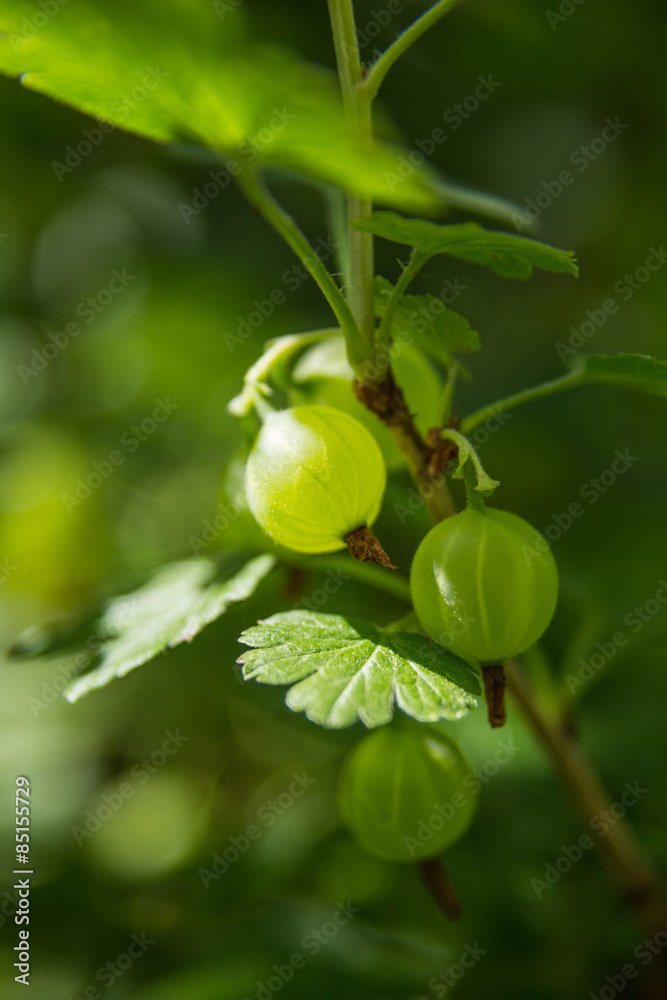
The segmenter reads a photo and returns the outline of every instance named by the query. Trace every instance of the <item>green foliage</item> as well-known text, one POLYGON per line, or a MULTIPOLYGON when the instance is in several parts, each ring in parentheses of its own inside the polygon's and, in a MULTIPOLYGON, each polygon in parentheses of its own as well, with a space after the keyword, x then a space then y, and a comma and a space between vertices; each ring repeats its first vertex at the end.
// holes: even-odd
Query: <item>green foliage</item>
POLYGON ((240 657, 245 678, 273 685, 294 685, 287 694, 286 703, 293 711, 304 711, 310 720, 324 726, 338 728, 350 726, 358 719, 370 728, 385 724, 392 718, 396 706, 419 721, 463 718, 475 704, 473 696, 481 693, 478 675, 469 664, 420 635, 406 632, 382 630, 368 623, 332 614, 293 611, 276 614, 244 632, 239 641, 254 648, 240 657))
MULTIPOLYGON (((406 295, 401 297, 392 321, 392 336, 406 334, 414 344, 435 359, 447 365, 451 362, 453 353, 471 353, 480 349, 479 334, 473 330, 465 317, 445 306, 441 299, 430 294, 420 295, 406 295)), ((385 315, 387 299, 392 293, 393 287, 389 281, 379 276, 375 278, 375 316, 380 319, 385 315)))
POLYGON ((667 395, 667 361, 643 354, 629 353, 619 353, 615 354, 594 354, 579 358, 573 365, 573 372, 582 382, 593 383, 608 383, 621 385, 662 396, 667 395))
POLYGON ((487 267, 500 277, 527 279, 535 267, 554 272, 563 272, 578 276, 578 268, 572 252, 560 250, 528 238, 501 232, 485 230, 476 223, 443 226, 423 220, 404 218, 393 212, 375 212, 369 217, 352 222, 354 228, 400 243, 417 248, 428 258, 441 253, 445 253, 465 261, 487 267))
POLYGON ((275 559, 269 555, 262 555, 251 560, 236 572, 221 579, 216 574, 216 565, 209 560, 200 559, 163 566, 145 586, 130 594, 117 597, 110 602, 95 631, 102 641, 99 662, 93 670, 76 680, 65 693, 68 700, 73 701, 146 663, 162 652, 184 642, 189 642, 208 625, 220 617, 232 603, 246 600, 274 567, 275 559))
POLYGON ((236 163, 233 171, 250 164, 280 166, 347 188, 362 196, 417 210, 434 208, 440 198, 418 171, 397 188, 385 176, 396 168, 400 151, 382 143, 359 144, 348 126, 333 73, 305 62, 288 49, 250 42, 240 27, 241 17, 218 18, 212 4, 186 4, 182 0, 105 3, 100 0, 81 0, 61 7, 46 27, 24 38, 24 23, 34 17, 35 5, 28 0, 0 0, 0 72, 20 78, 23 84, 115 126, 161 142, 187 141, 205 144, 236 163))

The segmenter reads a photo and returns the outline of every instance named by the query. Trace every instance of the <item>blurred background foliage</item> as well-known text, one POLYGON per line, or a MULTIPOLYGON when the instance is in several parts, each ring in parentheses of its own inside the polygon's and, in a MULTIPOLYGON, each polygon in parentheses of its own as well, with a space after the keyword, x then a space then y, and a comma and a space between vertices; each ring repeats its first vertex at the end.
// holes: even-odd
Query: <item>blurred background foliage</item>
MULTIPOLYGON (((242 607, 237 606, 196 640, 73 706, 59 696, 72 662, 55 654, 45 662, 9 661, 2 666, 0 760, 2 872, 0 998, 20 995, 13 981, 12 791, 17 773, 29 775, 33 791, 32 998, 74 998, 95 987, 106 998, 208 1000, 249 997, 302 946, 302 937, 331 918, 339 901, 351 900, 360 912, 283 988, 286 995, 404 998, 445 995, 428 983, 476 942, 485 954, 450 992, 460 997, 567 998, 600 989, 643 939, 592 851, 539 900, 530 884, 582 833, 581 822, 515 711, 500 738, 477 712, 451 730, 477 767, 494 758, 500 740, 512 737, 522 750, 485 785, 473 829, 444 859, 465 904, 461 924, 446 925, 413 871, 372 860, 339 827, 334 785, 342 754, 363 732, 325 732, 283 708, 283 691, 239 683, 236 638, 242 628, 315 592, 328 571, 281 569, 242 607), (262 836, 205 889, 198 872, 255 821, 262 836), (80 847, 72 832, 126 781, 136 792, 80 847), (316 783, 269 826, 256 816, 304 770, 316 783), (125 953, 135 932, 154 941, 120 978, 99 980, 96 971, 125 953), (169 732, 188 739, 159 766, 169 732), (153 760, 154 775, 141 784, 141 759, 153 760)), ((115 131, 59 181, 53 168, 93 125, 90 119, 0 78, 0 306, 0 542, 3 645, 40 643, 43 630, 137 584, 162 561, 192 556, 192 542, 217 515, 221 469, 242 443, 237 422, 225 411, 247 368, 270 337, 330 323, 329 312, 309 279, 289 289, 283 276, 296 260, 231 185, 186 225, 179 210, 207 181, 213 163, 115 131), (87 300, 107 287, 114 268, 133 279, 43 370, 25 380, 20 373, 87 300), (224 337, 276 288, 286 299, 253 335, 229 349, 224 337), (62 501, 114 451, 123 459, 81 504, 62 501), (165 422, 149 422, 160 399, 175 406, 165 422)), ((459 414, 563 371, 556 347, 609 297, 620 307, 586 343, 591 352, 630 350, 666 356, 667 271, 658 271, 624 303, 613 288, 665 239, 665 89, 660 84, 662 9, 655 2, 582 4, 550 27, 545 4, 470 0, 421 41, 387 79, 382 100, 408 148, 421 141, 489 74, 502 85, 437 148, 432 160, 446 175, 526 204, 569 167, 576 180, 540 212, 538 237, 578 252, 581 279, 537 273, 528 283, 506 282, 461 263, 431 261, 415 290, 439 292, 447 277, 466 286, 455 305, 480 332, 484 346, 459 394, 459 414), (601 133, 607 116, 628 127, 581 173, 569 158, 601 133)), ((493 500, 545 530, 625 448, 638 460, 552 544, 564 578, 558 615, 533 666, 549 693, 560 669, 572 671, 619 628, 632 640, 582 692, 575 720, 615 799, 635 780, 648 790, 629 816, 641 842, 663 870, 667 863, 663 645, 667 613, 662 609, 634 636, 623 617, 655 596, 665 572, 665 400, 601 387, 561 396, 518 411, 479 448, 487 471, 503 483, 493 500)), ((287 42, 316 62, 334 65, 325 4, 246 0, 224 17, 244 17, 255 35, 287 42)), ((393 505, 405 503, 410 483, 397 473, 377 529, 404 570, 427 523, 422 511, 399 521, 393 505)), ((401 601, 351 578, 328 599, 327 612, 355 612, 385 624, 407 610, 401 601)), ((374 32, 383 4, 357 0, 366 60, 425 6, 406 0, 391 24, 374 32)), ((322 204, 314 190, 278 179, 276 191, 313 237, 329 234, 322 204)), ((396 277, 396 246, 378 242, 379 272, 396 277)), ((209 550, 244 543, 241 518, 209 550)))

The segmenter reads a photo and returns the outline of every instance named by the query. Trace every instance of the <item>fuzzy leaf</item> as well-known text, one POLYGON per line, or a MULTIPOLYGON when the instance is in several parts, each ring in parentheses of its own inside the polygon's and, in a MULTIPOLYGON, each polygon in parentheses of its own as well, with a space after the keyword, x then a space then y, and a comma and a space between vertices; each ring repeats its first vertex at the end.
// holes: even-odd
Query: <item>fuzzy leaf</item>
POLYGON ((276 614, 244 632, 239 641, 254 648, 239 657, 245 678, 272 685, 292 685, 286 697, 286 703, 293 711, 303 711, 311 721, 330 728, 345 728, 360 719, 369 729, 389 722, 396 706, 420 721, 463 718, 476 703, 470 695, 482 693, 478 675, 471 665, 428 639, 414 633, 385 631, 367 623, 332 614, 293 611, 276 614))
POLYGON ((235 574, 224 579, 215 578, 216 566, 211 560, 199 559, 163 566, 146 585, 130 594, 113 599, 100 620, 95 634, 103 639, 99 663, 92 671, 78 678, 66 691, 66 697, 71 702, 144 664, 162 652, 181 643, 190 641, 209 624, 222 615, 232 603, 247 599, 275 565, 275 559, 267 554, 251 559, 235 574))
MULTIPOLYGON (((392 326, 392 335, 403 333, 410 337, 411 341, 435 359, 448 365, 454 353, 471 353, 480 349, 479 333, 473 330, 465 317, 444 305, 443 300, 430 294, 420 295, 402 295, 396 310, 392 326)), ((378 276, 375 280, 375 316, 381 319, 386 309, 386 303, 393 287, 390 282, 378 276)))
POLYGON ((535 266, 548 271, 565 272, 578 276, 578 268, 572 252, 560 250, 525 237, 502 232, 486 230, 473 222, 456 225, 440 225, 420 219, 407 219, 393 212, 377 212, 367 217, 354 221, 353 227, 393 241, 415 247, 429 257, 442 253, 447 253, 459 259, 487 267, 499 276, 524 279, 530 276, 535 266))

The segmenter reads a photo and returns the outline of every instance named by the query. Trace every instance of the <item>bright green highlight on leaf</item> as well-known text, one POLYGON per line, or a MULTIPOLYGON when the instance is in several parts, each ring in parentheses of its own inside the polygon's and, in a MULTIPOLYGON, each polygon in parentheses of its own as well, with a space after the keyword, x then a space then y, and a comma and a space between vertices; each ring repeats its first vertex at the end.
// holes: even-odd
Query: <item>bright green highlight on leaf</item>
POLYGON ((303 60, 284 48, 251 43, 244 37, 242 11, 220 20, 212 3, 188 3, 184 0, 114 0, 76 0, 60 5, 44 26, 32 25, 37 8, 31 0, 0 0, 0 72, 19 78, 24 85, 122 129, 162 142, 189 141, 205 144, 235 163, 231 173, 247 165, 275 164, 338 185, 365 197, 416 210, 430 209, 440 200, 423 175, 417 172, 393 191, 386 176, 397 169, 400 150, 379 142, 358 143, 345 118, 335 75, 303 60))
POLYGON ((462 718, 477 702, 470 696, 481 694, 479 676, 469 664, 420 635, 412 633, 384 631, 370 624, 338 615, 293 611, 274 615, 243 633, 239 641, 255 648, 238 658, 244 666, 244 677, 273 685, 294 685, 287 694, 286 703, 293 711, 304 711, 311 721, 332 728, 348 727, 359 718, 369 729, 381 725, 392 719, 395 706, 420 721, 462 718))
POLYGON ((338 799, 342 818, 365 849, 383 859, 400 863, 416 863, 438 854, 461 837, 468 827, 476 808, 478 782, 455 743, 429 726, 390 725, 366 735, 353 749, 344 764, 339 783, 338 799), (429 837, 420 836, 425 826, 429 837))
POLYGON ((456 225, 440 225, 420 219, 407 219, 393 212, 375 212, 371 216, 352 222, 353 227, 398 243, 414 247, 429 258, 443 252, 465 261, 487 267, 501 277, 526 279, 531 275, 534 266, 548 271, 569 273, 577 277, 578 268, 572 252, 560 250, 525 237, 507 233, 487 230, 473 222, 456 225))
POLYGON ((216 565, 209 560, 199 559, 163 566, 145 586, 130 594, 118 597, 111 601, 94 634, 109 637, 101 651, 99 665, 75 681, 66 692, 67 699, 71 702, 144 664, 165 650, 184 642, 189 642, 208 625, 221 616, 232 603, 246 600, 275 566, 275 559, 268 554, 251 559, 239 571, 225 579, 216 578, 216 565))
MULTIPOLYGON (((395 310, 391 332, 392 338, 403 337, 445 365, 449 365, 454 353, 471 353, 480 349, 479 334, 472 329, 466 318, 445 306, 442 299, 430 294, 420 295, 406 295, 402 296, 395 310)), ((392 283, 381 277, 377 277, 375 283, 375 312, 377 319, 385 315, 387 300, 393 289, 392 283)))

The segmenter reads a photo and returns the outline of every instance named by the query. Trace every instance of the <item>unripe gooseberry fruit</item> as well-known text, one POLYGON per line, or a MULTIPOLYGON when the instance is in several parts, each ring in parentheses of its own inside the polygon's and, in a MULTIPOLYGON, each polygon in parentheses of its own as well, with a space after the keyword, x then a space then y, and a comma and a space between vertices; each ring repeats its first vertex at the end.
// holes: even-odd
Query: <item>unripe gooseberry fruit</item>
POLYGON ((338 797, 341 817, 364 848, 374 855, 393 862, 416 863, 437 854, 461 837, 469 825, 475 810, 478 784, 456 744, 437 731, 425 725, 410 727, 387 725, 365 736, 354 748, 344 764, 339 783, 338 797))
POLYGON ((248 459, 246 474, 246 490, 249 507, 262 528, 277 542, 293 550, 310 553, 332 552, 346 547, 345 536, 359 527, 372 524, 379 513, 386 483, 386 473, 381 452, 372 435, 356 419, 331 407, 313 405, 296 407, 270 414, 262 427, 248 459))
POLYGON ((552 619, 558 596, 558 574, 554 559, 542 536, 528 522, 509 512, 480 506, 472 507, 437 524, 422 541, 413 560, 410 584, 415 611, 422 626, 433 639, 463 658, 486 664, 499 664, 529 648, 540 638, 552 619))

